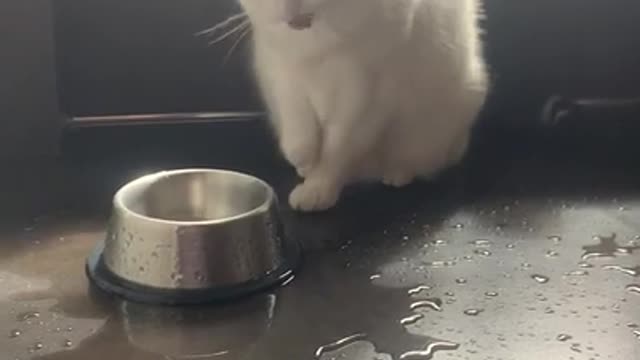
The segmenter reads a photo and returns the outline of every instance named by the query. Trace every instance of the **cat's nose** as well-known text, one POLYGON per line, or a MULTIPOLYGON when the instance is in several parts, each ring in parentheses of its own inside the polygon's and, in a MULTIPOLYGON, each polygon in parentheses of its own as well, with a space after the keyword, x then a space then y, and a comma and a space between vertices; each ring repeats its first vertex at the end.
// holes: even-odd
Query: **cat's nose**
POLYGON ((284 0, 280 2, 280 21, 289 25, 293 29, 300 30, 305 29, 310 27, 313 21, 313 14, 309 12, 304 10, 303 0, 284 0))
POLYGON ((300 14, 295 16, 291 19, 288 21, 288 25, 293 29, 297 30, 301 30, 306 29, 311 27, 313 20, 313 14, 307 13, 305 14, 300 14))

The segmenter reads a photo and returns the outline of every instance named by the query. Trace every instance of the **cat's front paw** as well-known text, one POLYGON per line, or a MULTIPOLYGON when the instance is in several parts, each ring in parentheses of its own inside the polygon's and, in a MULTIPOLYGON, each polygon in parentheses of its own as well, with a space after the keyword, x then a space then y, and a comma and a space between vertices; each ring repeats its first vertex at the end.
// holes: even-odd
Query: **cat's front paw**
POLYGON ((400 188, 405 186, 413 182, 414 178, 414 172, 398 169, 393 169, 391 170, 387 170, 383 175, 382 181, 384 185, 400 188))
POLYGON ((337 186, 328 181, 320 179, 310 179, 299 185, 291 192, 289 199, 290 206, 295 210, 307 212, 322 211, 326 210, 332 207, 337 203, 341 189, 337 186))
POLYGON ((311 139, 304 140, 300 138, 297 139, 291 139, 287 141, 283 141, 281 145, 282 151, 286 159, 296 170, 299 176, 306 178, 315 165, 318 157, 318 142, 311 139))

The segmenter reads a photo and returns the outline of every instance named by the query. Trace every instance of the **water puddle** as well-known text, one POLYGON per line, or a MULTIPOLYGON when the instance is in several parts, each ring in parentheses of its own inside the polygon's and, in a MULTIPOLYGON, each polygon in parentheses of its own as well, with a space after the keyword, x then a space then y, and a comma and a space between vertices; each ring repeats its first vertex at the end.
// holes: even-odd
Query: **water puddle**
POLYGON ((413 351, 409 351, 404 353, 400 356, 400 360, 428 360, 433 359, 436 353, 440 351, 450 351, 457 350, 460 345, 456 343, 444 341, 434 341, 426 346, 425 350, 413 351))
POLYGON ((606 270, 614 270, 633 277, 637 277, 640 276, 640 266, 631 267, 627 267, 616 265, 603 265, 602 268, 606 270))
POLYGON ((366 340, 368 335, 360 333, 361 334, 356 334, 349 336, 328 344, 320 346, 315 352, 316 359, 320 359, 323 355, 327 353, 336 351, 340 349, 348 346, 356 342, 366 340))
POLYGON ((599 244, 582 246, 584 251, 581 259, 586 260, 594 258, 611 257, 616 257, 619 255, 627 255, 632 254, 634 250, 640 249, 640 246, 622 246, 617 243, 616 240, 617 235, 614 233, 609 236, 594 236, 593 240, 598 241, 599 244))

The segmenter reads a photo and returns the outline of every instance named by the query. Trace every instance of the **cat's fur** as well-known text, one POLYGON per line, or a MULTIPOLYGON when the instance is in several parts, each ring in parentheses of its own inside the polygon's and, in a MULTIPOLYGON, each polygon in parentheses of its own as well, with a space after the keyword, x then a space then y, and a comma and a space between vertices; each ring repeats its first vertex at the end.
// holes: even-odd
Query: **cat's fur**
POLYGON ((284 155, 305 180, 291 192, 289 200, 293 208, 305 211, 323 210, 334 206, 344 185, 361 180, 379 180, 391 186, 404 186, 417 177, 431 178, 442 169, 459 161, 466 151, 472 125, 485 101, 488 79, 482 55, 478 22, 481 0, 239 0, 249 17, 254 31, 254 52, 257 77, 284 155), (313 19, 307 29, 292 25, 300 20, 301 14, 313 19))

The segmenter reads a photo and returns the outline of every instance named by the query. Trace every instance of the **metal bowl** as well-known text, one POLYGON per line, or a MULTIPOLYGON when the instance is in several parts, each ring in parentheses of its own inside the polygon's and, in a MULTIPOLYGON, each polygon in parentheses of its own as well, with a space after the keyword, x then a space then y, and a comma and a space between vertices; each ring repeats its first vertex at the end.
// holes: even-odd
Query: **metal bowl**
POLYGON ((240 173, 222 170, 188 169, 160 172, 134 180, 120 189, 114 197, 113 214, 105 241, 99 244, 87 263, 88 275, 99 288, 135 301, 169 304, 200 303, 239 297, 289 280, 299 257, 298 244, 285 236, 279 216, 276 196, 272 188, 262 180, 240 173))

